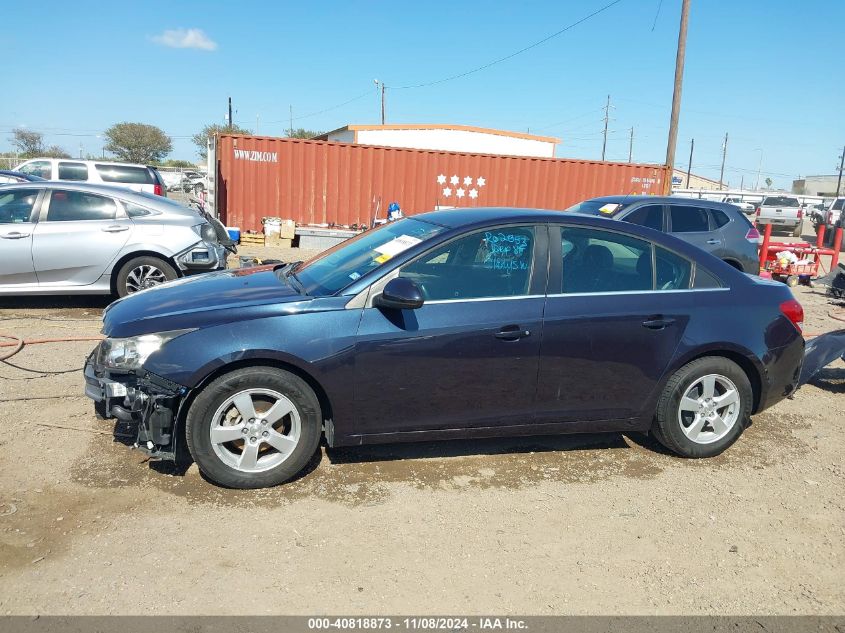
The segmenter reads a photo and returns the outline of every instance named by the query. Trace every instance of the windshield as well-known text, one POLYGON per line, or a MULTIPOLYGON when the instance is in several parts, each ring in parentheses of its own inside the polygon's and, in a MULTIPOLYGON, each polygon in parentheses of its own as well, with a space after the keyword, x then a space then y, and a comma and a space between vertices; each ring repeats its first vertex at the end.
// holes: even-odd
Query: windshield
POLYGON ((791 207, 799 207, 800 205, 798 199, 784 196, 772 196, 765 199, 762 206, 791 207))
POLYGON ((318 296, 333 295, 403 251, 417 244, 445 231, 445 227, 409 218, 383 225, 377 229, 367 231, 317 256, 293 271, 295 276, 303 286, 305 293, 318 296))
POLYGON ((597 215, 610 217, 622 211, 627 205, 621 203, 598 200, 587 200, 567 208, 564 212, 573 212, 590 215, 597 215))

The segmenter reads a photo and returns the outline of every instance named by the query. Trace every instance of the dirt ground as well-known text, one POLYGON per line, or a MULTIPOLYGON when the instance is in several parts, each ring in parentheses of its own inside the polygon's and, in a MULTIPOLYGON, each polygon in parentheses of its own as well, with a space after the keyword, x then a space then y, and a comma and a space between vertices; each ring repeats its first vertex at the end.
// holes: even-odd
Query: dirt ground
MULTIPOLYGON (((228 491, 206 483, 193 465, 185 473, 147 460, 113 424, 95 419, 91 402, 83 396, 80 368, 94 342, 30 345, 0 369, 0 613, 15 614, 510 614, 841 614, 845 609, 845 466, 845 364, 838 360, 790 399, 758 416, 736 445, 719 458, 694 461, 669 456, 647 438, 605 435, 431 443, 320 451, 303 477, 274 490, 228 491)), ((0 301, 0 332, 28 338, 97 336, 105 298, 44 298, 0 301)), ((827 315, 833 309, 821 290, 799 287, 794 292, 806 309, 805 332, 815 334, 843 327, 827 315)), ((294 251, 267 253, 284 260, 306 258, 294 251)))

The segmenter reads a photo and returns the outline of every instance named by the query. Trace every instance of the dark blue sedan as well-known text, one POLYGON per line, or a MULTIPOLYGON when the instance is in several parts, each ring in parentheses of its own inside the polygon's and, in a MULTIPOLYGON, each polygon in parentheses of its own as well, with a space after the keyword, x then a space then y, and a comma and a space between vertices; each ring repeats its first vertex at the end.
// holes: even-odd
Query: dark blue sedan
POLYGON ((438 439, 559 433, 649 431, 670 450, 687 457, 715 456, 735 442, 752 416, 796 390, 805 345, 800 330, 803 311, 786 286, 749 276, 685 242, 646 227, 548 211, 491 208, 429 213, 403 219, 367 232, 304 263, 222 272, 172 282, 116 301, 104 313, 105 340, 92 353, 85 366, 86 391, 101 416, 138 423, 138 445, 159 458, 174 458, 185 446, 206 476, 224 486, 250 488, 278 485, 296 475, 311 458, 324 435, 329 446, 438 439))

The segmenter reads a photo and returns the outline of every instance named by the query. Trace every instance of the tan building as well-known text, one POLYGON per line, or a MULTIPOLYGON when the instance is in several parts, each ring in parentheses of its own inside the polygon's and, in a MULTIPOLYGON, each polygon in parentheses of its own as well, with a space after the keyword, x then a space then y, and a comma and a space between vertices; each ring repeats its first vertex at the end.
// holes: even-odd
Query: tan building
MULTIPOLYGON (((672 188, 687 189, 720 190, 719 182, 717 181, 691 173, 689 179, 689 184, 687 181, 687 172, 677 168, 673 170, 672 183, 672 188)), ((722 189, 727 189, 727 186, 723 184, 722 189)))

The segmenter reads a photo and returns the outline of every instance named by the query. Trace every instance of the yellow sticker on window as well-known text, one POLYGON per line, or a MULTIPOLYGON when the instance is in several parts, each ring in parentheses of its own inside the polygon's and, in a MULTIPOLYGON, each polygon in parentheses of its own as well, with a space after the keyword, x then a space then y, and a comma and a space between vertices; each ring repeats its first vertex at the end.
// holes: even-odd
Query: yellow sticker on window
POLYGON ((374 261, 380 264, 384 263, 390 259, 392 255, 386 254, 382 254, 374 259, 374 261))

